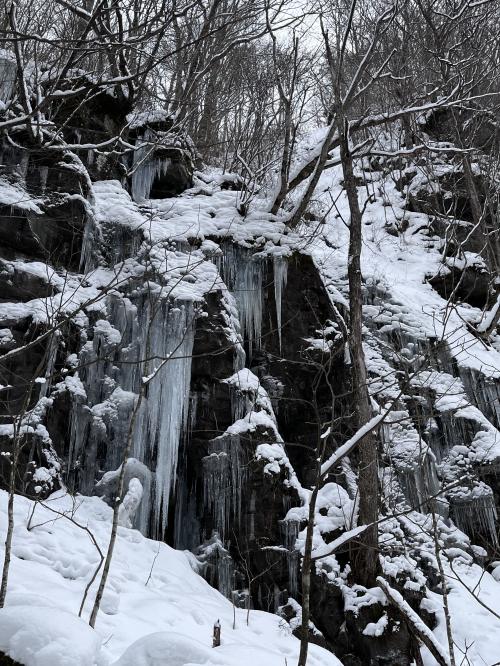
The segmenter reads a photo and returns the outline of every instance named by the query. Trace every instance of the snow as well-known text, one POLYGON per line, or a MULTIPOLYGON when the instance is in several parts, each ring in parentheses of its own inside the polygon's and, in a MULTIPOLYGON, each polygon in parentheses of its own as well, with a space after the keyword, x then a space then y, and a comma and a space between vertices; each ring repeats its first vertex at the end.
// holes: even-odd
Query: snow
POLYGON ((388 598, 402 611, 405 616, 409 617, 414 627, 416 627, 421 635, 426 636, 427 640, 432 644, 442 660, 442 663, 450 666, 451 663, 449 654, 443 646, 443 644, 437 640, 433 633, 421 619, 417 613, 413 610, 398 591, 390 587, 385 579, 378 577, 377 581, 381 586, 388 598))
POLYGON ((255 432, 258 427, 268 431, 279 437, 277 432, 275 420, 270 415, 264 411, 252 411, 245 417, 236 421, 226 429, 226 433, 230 435, 240 435, 249 432, 255 432))
POLYGON ((171 632, 158 632, 141 639, 132 645, 116 663, 115 666, 163 666, 167 655, 169 666, 184 666, 188 663, 193 666, 201 664, 222 664, 220 650, 215 654, 206 646, 196 641, 187 639, 184 635, 171 632))
MULTIPOLYGON (((16 495, 13 551, 6 607, 0 614, 0 648, 19 658, 35 648, 41 656, 31 655, 25 666, 155 666, 161 664, 228 666, 283 666, 285 656, 289 664, 296 663, 300 642, 292 635, 289 625, 279 616, 251 609, 247 626, 246 610, 236 608, 192 569, 192 554, 176 551, 164 544, 145 538, 135 530, 119 527, 115 553, 101 611, 94 632, 86 624, 98 584, 93 584, 80 621, 77 616, 84 589, 99 561, 99 556, 86 531, 79 528, 64 515, 89 528, 104 552, 108 542, 111 525, 111 509, 97 497, 69 496, 59 492, 45 501, 51 511, 38 504, 33 517, 31 532, 25 528, 33 503, 16 495), (218 620, 222 623, 222 643, 221 648, 211 649, 213 624, 218 620), (234 609, 237 628, 232 629, 234 609)), ((313 666, 340 666, 339 660, 322 648, 311 644, 309 663, 313 666)), ((3 546, 6 525, 6 493, 1 491, 0 540, 3 546)))
POLYGON ((36 200, 31 197, 20 185, 14 184, 9 182, 3 178, 0 178, 0 204, 11 206, 15 206, 18 208, 38 214, 42 214, 42 211, 38 205, 36 200))
POLYGON ((362 633, 367 636, 378 637, 382 636, 384 632, 388 625, 388 616, 384 612, 377 622, 373 623, 368 623, 364 629, 362 633))
POLYGON ((486 312, 484 317, 479 323, 477 328, 480 333, 484 333, 488 331, 493 324, 498 315, 500 307, 500 294, 499 294, 493 307, 487 312, 486 312))
POLYGON ((110 324, 108 320, 99 319, 94 326, 94 333, 102 336, 108 345, 119 345, 121 341, 122 337, 120 332, 110 324))
POLYGON ((130 196, 118 180, 110 180, 106 181, 98 181, 93 184, 93 188, 95 199, 95 209, 96 221, 99 223, 105 222, 117 225, 127 226, 133 229, 139 229, 147 225, 147 221, 139 210, 138 206, 133 202, 130 196))
MULTIPOLYGON (((448 599, 455 650, 456 663, 460 665, 465 650, 471 666, 493 665, 499 661, 498 637, 500 629, 500 618, 493 614, 500 615, 500 583, 489 573, 476 564, 455 560, 451 569, 449 563, 444 562, 448 588, 448 599), (485 605, 484 607, 477 601, 476 596, 485 605)), ((447 645, 446 630, 442 606, 442 596, 428 591, 427 608, 437 612, 438 625, 433 632, 441 644, 447 645)), ((423 648, 422 653, 425 666, 436 666, 436 660, 423 648)))
POLYGON ((170 114, 166 111, 162 109, 150 109, 148 110, 135 110, 128 114, 127 115, 126 119, 129 125, 130 129, 135 129, 139 127, 142 127, 150 123, 164 122, 170 118, 171 118, 170 114))
POLYGON ((101 643, 101 637, 82 620, 69 612, 52 607, 49 600, 43 605, 31 604, 32 599, 27 595, 27 605, 13 604, 0 610, 0 650, 26 666, 97 666, 101 643))
POLYGON ((355 447, 366 434, 376 429, 383 421, 386 416, 385 412, 374 416, 350 438, 333 453, 321 466, 321 472, 322 476, 326 475, 335 465, 355 447))

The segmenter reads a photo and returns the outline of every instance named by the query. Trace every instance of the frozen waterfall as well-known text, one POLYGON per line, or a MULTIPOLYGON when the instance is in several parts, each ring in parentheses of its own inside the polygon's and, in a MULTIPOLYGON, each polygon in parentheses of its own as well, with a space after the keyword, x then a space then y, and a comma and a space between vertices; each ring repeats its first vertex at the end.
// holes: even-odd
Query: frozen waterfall
POLYGON ((134 201, 141 202, 149 198, 154 182, 158 177, 166 174, 172 161, 168 158, 164 158, 158 157, 155 153, 155 135, 151 130, 146 129, 143 136, 137 142, 137 148, 134 152, 133 158, 132 191, 132 197, 134 201))
POLYGON ((131 454, 153 472, 150 494, 144 493, 143 504, 136 517, 135 526, 157 538, 162 538, 167 527, 169 503, 176 479, 179 444, 187 421, 194 331, 195 310, 191 302, 171 302, 165 298, 153 299, 143 292, 132 300, 124 297, 114 296, 108 298, 108 322, 97 322, 92 340, 85 344, 80 355, 80 377, 88 398, 85 405, 79 395, 74 395, 71 426, 70 461, 71 475, 80 492, 91 493, 95 482, 95 469, 114 470, 121 464, 130 429, 131 418, 142 386, 143 396, 135 421, 131 454))
POLYGON ((216 264, 229 290, 233 294, 237 304, 242 338, 248 342, 248 350, 251 357, 253 349, 259 349, 261 342, 261 338, 263 307, 262 291, 263 281, 263 260, 256 257, 250 249, 230 244, 226 244, 222 246, 224 256, 215 258, 216 264))

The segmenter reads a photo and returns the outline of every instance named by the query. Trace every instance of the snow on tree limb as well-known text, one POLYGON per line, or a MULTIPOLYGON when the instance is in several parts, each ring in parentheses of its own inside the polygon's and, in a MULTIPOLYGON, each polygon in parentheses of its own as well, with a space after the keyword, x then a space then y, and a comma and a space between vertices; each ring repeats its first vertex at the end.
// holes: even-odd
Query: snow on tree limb
POLYGON ((380 425, 387 415, 386 410, 382 413, 378 414, 371 419, 363 426, 348 440, 333 453, 328 460, 323 463, 321 467, 321 475, 324 476, 344 457, 350 453, 359 443, 364 437, 380 425))
POLYGON ((322 546, 322 547, 315 549, 312 553, 312 559, 315 560, 332 554, 340 548, 358 537, 368 529, 372 525, 365 524, 344 532, 337 538, 331 542, 322 546))
POLYGON ((433 633, 422 620, 418 614, 414 611, 397 590, 393 589, 383 577, 377 576, 377 583, 384 592, 390 604, 394 606, 402 615, 412 631, 429 650, 440 666, 450 666, 451 663, 450 658, 443 646, 439 643, 433 633))

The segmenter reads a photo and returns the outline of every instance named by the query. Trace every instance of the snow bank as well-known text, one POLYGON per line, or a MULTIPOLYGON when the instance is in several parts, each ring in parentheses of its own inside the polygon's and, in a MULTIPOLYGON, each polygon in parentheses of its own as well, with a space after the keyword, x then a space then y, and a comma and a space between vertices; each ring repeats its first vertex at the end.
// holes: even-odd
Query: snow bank
MULTIPOLYGON (((6 606, 0 613, 0 649, 27 666, 197 666, 202 664, 221 666, 283 666, 285 657, 290 665, 297 662, 300 642, 291 634, 291 627, 277 615, 251 610, 247 626, 246 609, 233 609, 233 605, 194 571, 191 564, 193 556, 144 537, 136 530, 119 527, 115 552, 105 593, 94 631, 87 626, 99 578, 92 586, 80 620, 77 616, 85 588, 99 562, 99 556, 87 532, 65 517, 70 516, 82 526, 88 526, 104 552, 109 540, 112 510, 98 497, 70 497, 57 492, 44 503, 50 510, 38 504, 32 519, 33 528, 28 532, 26 525, 33 503, 16 495, 13 550, 6 606), (216 649, 211 648, 213 625, 216 620, 220 620, 222 644, 216 649), (233 610, 235 614, 235 626, 233 630, 233 610)), ((308 666, 341 666, 339 660, 322 648, 311 645, 308 666)), ((7 524, 6 513, 7 493, 0 491, 0 542, 3 546, 7 524)))
POLYGON ((98 634, 82 620, 68 612, 46 606, 14 605, 0 609, 0 650, 26 666, 95 666, 98 662, 98 656, 101 646, 101 640, 98 634))
POLYGON ((168 666, 192 666, 210 663, 214 665, 228 662, 219 660, 220 651, 212 652, 210 648, 196 641, 191 640, 180 634, 169 632, 161 632, 148 635, 133 644, 117 662, 114 666, 164 666, 168 661, 168 666))

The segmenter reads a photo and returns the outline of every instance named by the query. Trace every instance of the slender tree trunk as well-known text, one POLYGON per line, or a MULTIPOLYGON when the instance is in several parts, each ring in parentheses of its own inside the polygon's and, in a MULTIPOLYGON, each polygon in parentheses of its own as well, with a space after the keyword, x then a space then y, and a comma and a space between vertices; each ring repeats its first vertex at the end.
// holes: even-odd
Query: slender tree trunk
MULTIPOLYGON (((348 260, 349 297, 350 315, 349 347, 351 359, 353 394, 353 402, 357 417, 356 427, 359 429, 371 419, 372 413, 371 403, 367 385, 367 376, 362 337, 362 285, 361 262, 362 236, 362 216, 358 200, 358 194, 353 169, 353 162, 349 147, 348 130, 342 114, 338 114, 338 124, 340 144, 340 152, 345 188, 350 210, 350 236, 348 260)), ((377 525, 379 497, 378 488, 377 436, 372 432, 361 440, 359 447, 358 482, 359 490, 359 523, 372 524, 361 537, 362 544, 355 555, 353 563, 353 572, 355 581, 369 587, 374 585, 378 569, 378 532, 377 525)))
POLYGON ((311 495, 309 506, 308 519, 304 549, 304 555, 302 565, 301 587, 302 599, 301 634, 300 640, 301 640, 298 666, 306 666, 309 641, 310 599, 311 579, 312 553, 316 502, 320 486, 320 479, 318 478, 311 495))
POLYGON ((15 464, 13 460, 11 460, 11 466, 9 484, 8 513, 8 525, 5 543, 5 552, 2 577, 0 591, 0 608, 3 608, 5 604, 10 566, 13 534, 14 528, 14 504, 15 472, 15 464))
POLYGON ((454 646, 451 622, 451 617, 448 604, 448 598, 447 583, 441 556, 441 547, 439 543, 438 525, 434 506, 432 503, 431 508, 431 512, 433 531, 433 538, 436 560, 438 567, 441 582, 443 599, 443 608, 445 619, 446 632, 450 657, 450 666, 455 666, 454 646))

